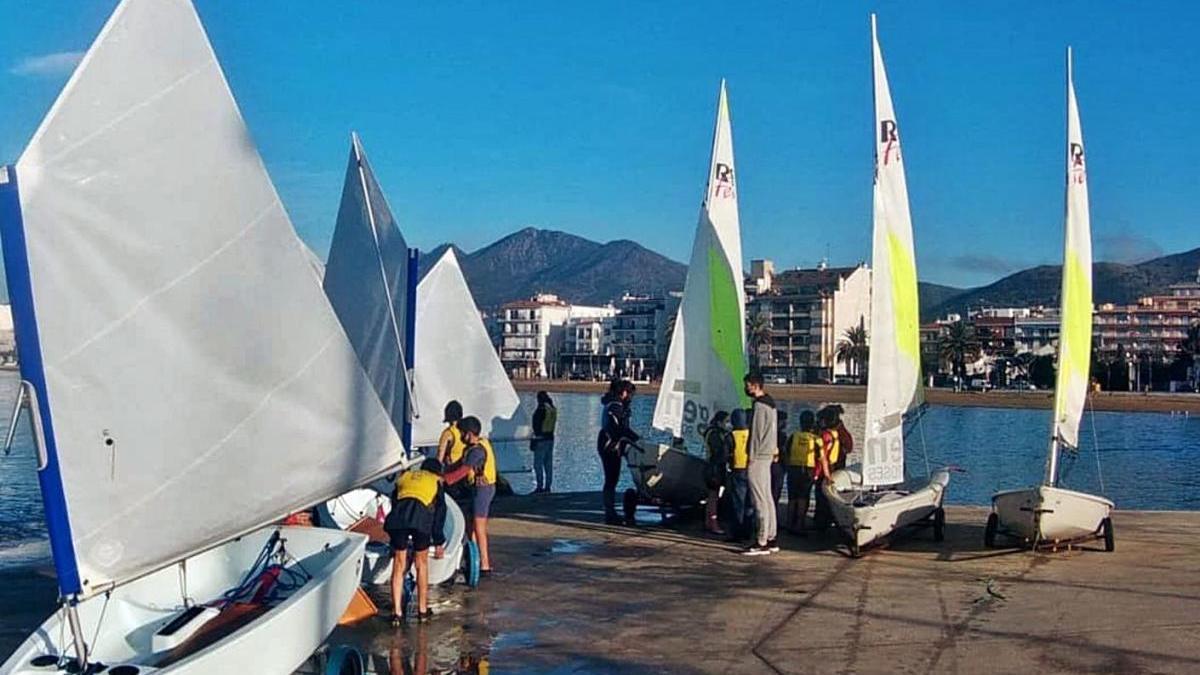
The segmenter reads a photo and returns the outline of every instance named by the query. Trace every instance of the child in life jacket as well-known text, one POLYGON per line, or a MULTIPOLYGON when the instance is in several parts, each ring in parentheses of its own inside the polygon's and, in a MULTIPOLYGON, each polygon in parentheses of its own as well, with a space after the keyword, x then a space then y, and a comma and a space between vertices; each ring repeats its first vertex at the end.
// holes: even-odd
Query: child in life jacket
POLYGON ((445 497, 441 481, 441 464, 435 459, 426 459, 419 468, 404 472, 397 478, 392 507, 384 523, 384 529, 388 532, 394 554, 391 583, 393 610, 393 624, 398 625, 405 615, 404 580, 408 568, 409 548, 413 548, 412 559, 416 581, 418 619, 424 623, 433 616, 428 606, 429 548, 443 544, 446 513, 445 497))
POLYGON ((464 514, 469 512, 470 536, 477 543, 480 553, 480 576, 490 576, 492 571, 488 542, 487 525, 491 503, 495 496, 498 476, 495 453, 488 439, 482 437, 482 428, 479 419, 472 415, 461 420, 458 425, 466 446, 461 463, 446 473, 445 480, 448 485, 465 481, 468 488, 463 497, 464 514))

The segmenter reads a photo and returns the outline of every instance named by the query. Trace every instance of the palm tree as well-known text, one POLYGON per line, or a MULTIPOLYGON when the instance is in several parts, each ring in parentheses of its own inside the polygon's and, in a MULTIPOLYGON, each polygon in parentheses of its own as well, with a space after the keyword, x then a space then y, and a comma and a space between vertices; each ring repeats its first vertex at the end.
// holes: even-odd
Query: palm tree
POLYGON ((747 339, 753 366, 757 369, 761 364, 761 355, 764 347, 769 348, 773 333, 770 314, 764 311, 747 318, 747 339))
POLYGON ((835 360, 847 364, 852 375, 856 378, 860 376, 862 367, 869 360, 869 349, 867 332, 864 326, 860 325, 849 328, 845 331, 843 339, 839 341, 835 353, 835 360))
POLYGON ((939 339, 939 352, 941 357, 953 365, 955 375, 964 380, 966 376, 966 362, 976 360, 980 354, 980 345, 972 327, 961 320, 949 325, 947 332, 939 339))

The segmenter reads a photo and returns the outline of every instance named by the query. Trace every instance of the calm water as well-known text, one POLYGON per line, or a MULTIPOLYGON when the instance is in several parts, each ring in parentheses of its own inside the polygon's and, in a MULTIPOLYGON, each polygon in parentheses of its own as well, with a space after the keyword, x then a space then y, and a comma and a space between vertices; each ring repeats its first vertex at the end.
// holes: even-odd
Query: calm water
MULTIPOLYGON (((1065 486, 1097 492, 1103 477, 1104 494, 1126 509, 1200 510, 1200 416, 1136 413, 1098 413, 1085 417, 1081 435, 1083 449, 1077 458, 1064 460, 1065 486)), ((923 444, 932 466, 956 466, 949 489, 948 503, 986 505, 995 490, 1034 484, 1041 478, 1049 430, 1049 411, 1038 410, 934 407, 925 414, 920 430, 910 434, 907 458, 910 473, 924 474, 923 444)), ((25 421, 10 456, 0 456, 0 568, 48 562, 34 454, 25 421)), ((602 474, 594 445, 600 418, 599 395, 554 394, 560 411, 555 456, 555 491, 599 490, 602 474)), ((534 484, 526 442, 497 444, 501 465, 517 492, 528 492, 534 484)), ((0 372, 0 427, 6 427, 18 380, 14 372, 0 372)), ((640 432, 655 438, 649 427, 654 401, 649 394, 634 398, 633 423, 640 432)), ((861 437, 863 405, 846 405, 848 426, 857 438, 861 437)), ((785 403, 793 424, 806 405, 785 403)), ((521 395, 527 410, 533 410, 533 395, 521 395)))

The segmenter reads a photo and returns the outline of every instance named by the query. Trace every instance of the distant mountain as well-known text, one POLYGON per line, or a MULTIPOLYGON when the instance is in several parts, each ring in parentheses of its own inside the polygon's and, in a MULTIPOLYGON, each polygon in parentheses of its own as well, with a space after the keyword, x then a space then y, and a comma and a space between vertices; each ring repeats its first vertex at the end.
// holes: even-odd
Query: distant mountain
POLYGON ((919 305, 921 310, 922 320, 931 320, 937 316, 932 310, 940 307, 956 297, 964 293, 967 289, 943 285, 930 282, 918 282, 919 305))
MULTIPOLYGON (((686 274, 686 266, 628 240, 617 240, 602 244, 585 238, 559 231, 525 228, 476 251, 468 253, 454 247, 475 300, 481 308, 493 308, 512 300, 527 298, 539 292, 554 293, 566 301, 577 304, 602 304, 619 298, 624 292, 658 294, 682 290, 686 274)), ((442 244, 421 255, 421 270, 427 270, 452 244, 442 244)))
MULTIPOLYGON (((963 290, 956 294, 948 294, 938 302, 925 302, 925 289, 922 287, 922 317, 927 320, 953 312, 965 313, 968 308, 1041 305, 1054 306, 1058 304, 1061 285, 1061 266, 1043 265, 1018 272, 985 286, 963 290)), ((1200 263, 1200 248, 1162 257, 1132 265, 1098 262, 1093 265, 1093 296, 1097 304, 1109 302, 1120 304, 1132 303, 1141 297, 1165 291, 1170 284, 1195 279, 1200 263)))

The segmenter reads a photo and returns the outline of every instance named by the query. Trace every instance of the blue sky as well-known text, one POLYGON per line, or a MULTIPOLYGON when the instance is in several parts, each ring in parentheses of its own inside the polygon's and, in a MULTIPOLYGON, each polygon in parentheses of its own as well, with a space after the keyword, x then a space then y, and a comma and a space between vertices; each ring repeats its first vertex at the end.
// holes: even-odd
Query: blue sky
MULTIPOLYGON (((358 131, 410 243, 426 248, 450 240, 471 251, 525 225, 565 230, 600 240, 631 238, 681 261, 687 258, 705 178, 718 81, 729 79, 745 253, 787 266, 812 264, 828 253, 833 264, 857 262, 868 254, 872 170, 869 11, 878 11, 883 48, 904 140, 921 278, 956 285, 983 284, 1018 268, 1060 258, 1064 135, 1064 47, 1075 45, 1077 87, 1089 157, 1094 238, 1099 259, 1130 261, 1200 246, 1197 212, 1200 100, 1200 2, 755 2, 326 2, 197 0, 198 8, 256 140, 300 234, 323 255, 328 246, 352 129, 358 131)), ((84 51, 113 7, 115 0, 0 0, 0 159, 13 162, 69 74, 73 52, 84 51)))

